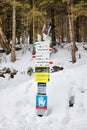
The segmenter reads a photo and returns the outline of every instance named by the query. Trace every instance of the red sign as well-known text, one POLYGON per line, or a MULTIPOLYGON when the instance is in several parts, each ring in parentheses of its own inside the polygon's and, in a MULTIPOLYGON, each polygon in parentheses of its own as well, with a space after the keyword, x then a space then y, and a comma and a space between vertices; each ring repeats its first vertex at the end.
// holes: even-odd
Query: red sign
POLYGON ((36 106, 36 109, 40 109, 47 110, 47 106, 36 106))
POLYGON ((53 64, 52 60, 51 62, 50 60, 49 64, 53 64))
POLYGON ((53 50, 53 48, 51 48, 48 50, 52 52, 53 50))
POLYGON ((36 58, 36 56, 34 55, 32 55, 32 58, 36 58))

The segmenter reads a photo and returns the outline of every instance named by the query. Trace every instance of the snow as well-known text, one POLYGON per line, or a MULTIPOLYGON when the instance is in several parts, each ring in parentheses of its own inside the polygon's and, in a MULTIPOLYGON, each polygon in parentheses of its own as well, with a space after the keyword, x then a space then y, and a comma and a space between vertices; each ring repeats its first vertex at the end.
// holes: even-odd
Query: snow
POLYGON ((47 83, 47 87, 46 88, 48 99, 48 103, 47 116, 45 116, 41 117, 37 116, 35 107, 36 107, 36 101, 37 88, 37 84, 34 80, 34 74, 31 76, 28 75, 27 72, 28 67, 32 66, 34 69, 35 65, 35 61, 32 58, 32 54, 28 49, 27 52, 22 53, 21 51, 17 51, 16 53, 17 55, 17 59, 15 63, 11 63, 10 60, 10 55, 4 56, 5 57, 6 57, 5 61, 3 60, 0 64, 0 70, 5 67, 13 68, 19 71, 18 72, 12 79, 11 79, 8 74, 5 74, 5 78, 1 77, 0 78, 0 130, 87 130, 87 80, 86 75, 87 77, 87 52, 82 46, 84 45, 81 43, 77 43, 78 49, 79 49, 76 54, 77 62, 73 64, 72 65, 71 59, 70 44, 65 44, 63 48, 58 47, 58 52, 56 53, 52 53, 50 59, 50 60, 54 62, 54 64, 50 66, 57 65, 64 68, 62 71, 59 71, 54 73, 50 73, 50 82, 47 83), (69 100, 71 96, 75 96, 75 102, 73 107, 69 107, 69 100), (81 58, 79 58, 79 53, 81 56, 81 58))

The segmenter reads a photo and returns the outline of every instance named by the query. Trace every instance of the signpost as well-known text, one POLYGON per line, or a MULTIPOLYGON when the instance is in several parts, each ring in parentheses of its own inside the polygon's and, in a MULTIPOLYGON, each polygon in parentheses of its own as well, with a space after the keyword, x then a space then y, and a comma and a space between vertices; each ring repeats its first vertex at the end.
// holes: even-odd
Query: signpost
POLYGON ((37 87, 39 88, 37 88, 36 103, 36 111, 38 116, 46 116, 47 114, 47 99, 48 97, 46 95, 46 83, 49 82, 50 78, 50 68, 49 64, 50 64, 49 60, 50 46, 50 42, 48 41, 40 41, 42 42, 37 42, 32 45, 34 46, 36 50, 36 54, 33 56, 31 57, 35 58, 35 80, 37 83, 37 87))

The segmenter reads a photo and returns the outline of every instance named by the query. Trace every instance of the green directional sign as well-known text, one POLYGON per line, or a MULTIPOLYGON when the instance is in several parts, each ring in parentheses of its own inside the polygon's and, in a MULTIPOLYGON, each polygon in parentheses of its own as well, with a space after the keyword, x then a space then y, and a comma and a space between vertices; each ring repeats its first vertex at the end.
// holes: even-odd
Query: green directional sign
POLYGON ((36 45, 36 43, 34 43, 31 45, 35 47, 36 45))

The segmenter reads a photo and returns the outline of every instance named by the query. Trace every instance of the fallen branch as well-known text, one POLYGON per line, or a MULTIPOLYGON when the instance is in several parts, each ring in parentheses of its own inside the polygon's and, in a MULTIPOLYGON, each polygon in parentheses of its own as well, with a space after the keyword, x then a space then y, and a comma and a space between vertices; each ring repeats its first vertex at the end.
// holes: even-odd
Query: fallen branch
POLYGON ((64 69, 62 68, 64 67, 54 66, 53 66, 51 70, 51 72, 56 72, 64 69))
POLYGON ((12 70, 9 68, 5 68, 7 67, 3 68, 4 69, 0 70, 0 77, 1 77, 5 78, 5 74, 9 74, 9 78, 14 78, 14 75, 18 74, 17 73, 17 71, 13 69, 12 70))

